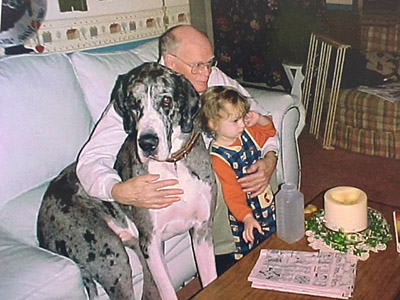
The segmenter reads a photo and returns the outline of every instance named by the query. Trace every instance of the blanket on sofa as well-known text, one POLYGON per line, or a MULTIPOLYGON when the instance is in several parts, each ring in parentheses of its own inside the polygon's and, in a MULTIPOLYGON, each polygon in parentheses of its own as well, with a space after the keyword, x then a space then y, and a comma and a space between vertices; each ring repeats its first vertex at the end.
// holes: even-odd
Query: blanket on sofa
POLYGON ((400 102, 393 102, 387 101, 375 95, 359 91, 355 89, 343 89, 338 100, 337 108, 334 125, 333 140, 333 145, 353 152, 390 158, 400 159, 400 124, 398 121, 400 117, 400 102))

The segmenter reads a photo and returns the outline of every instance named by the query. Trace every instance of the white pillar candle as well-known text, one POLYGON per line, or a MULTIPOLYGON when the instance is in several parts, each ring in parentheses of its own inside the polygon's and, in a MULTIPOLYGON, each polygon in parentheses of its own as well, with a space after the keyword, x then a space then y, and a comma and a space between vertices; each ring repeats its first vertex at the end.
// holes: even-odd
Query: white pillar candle
POLYGON ((338 231, 341 227, 346 233, 354 232, 358 232, 366 229, 368 225, 367 208, 367 196, 365 192, 357 188, 348 186, 338 186, 327 191, 324 196, 325 220, 325 224, 329 229, 338 231))

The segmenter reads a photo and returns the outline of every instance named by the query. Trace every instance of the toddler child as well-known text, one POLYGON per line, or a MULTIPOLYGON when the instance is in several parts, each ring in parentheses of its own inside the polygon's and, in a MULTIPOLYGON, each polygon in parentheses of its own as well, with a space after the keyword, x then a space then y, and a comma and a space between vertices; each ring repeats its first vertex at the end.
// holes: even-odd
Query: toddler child
POLYGON ((220 86, 210 88, 202 94, 202 110, 199 115, 198 119, 203 130, 214 137, 210 147, 210 153, 213 168, 221 183, 224 199, 228 207, 231 229, 236 245, 236 252, 231 254, 232 260, 237 261, 245 255, 253 248, 275 232, 275 209, 272 192, 269 185, 261 195, 252 198, 243 191, 237 180, 247 175, 246 171, 253 163, 262 158, 262 147, 268 138, 275 136, 276 132, 272 122, 269 118, 249 110, 250 106, 246 98, 240 94, 237 90, 220 86))

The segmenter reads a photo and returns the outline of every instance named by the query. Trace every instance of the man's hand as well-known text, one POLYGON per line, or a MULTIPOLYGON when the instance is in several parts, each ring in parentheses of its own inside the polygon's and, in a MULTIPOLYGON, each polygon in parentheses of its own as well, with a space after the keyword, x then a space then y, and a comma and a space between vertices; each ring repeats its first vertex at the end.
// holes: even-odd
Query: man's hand
POLYGON ((167 188, 179 183, 174 179, 155 181, 159 179, 159 175, 147 174, 148 175, 139 176, 132 178, 126 181, 115 184, 112 189, 111 193, 115 201, 123 204, 146 208, 165 208, 173 203, 181 200, 182 199, 178 196, 183 194, 183 190, 178 188, 167 188))
POLYGON ((244 231, 242 235, 246 243, 253 242, 254 242, 254 237, 253 230, 256 229, 259 233, 263 235, 264 234, 262 230, 261 226, 251 213, 245 216, 243 220, 244 226, 244 231))
POLYGON ((251 166, 247 171, 250 175, 239 179, 238 181, 242 188, 245 193, 250 193, 250 197, 255 197, 264 192, 268 185, 273 172, 276 168, 277 160, 273 152, 268 152, 264 158, 258 161, 251 166))

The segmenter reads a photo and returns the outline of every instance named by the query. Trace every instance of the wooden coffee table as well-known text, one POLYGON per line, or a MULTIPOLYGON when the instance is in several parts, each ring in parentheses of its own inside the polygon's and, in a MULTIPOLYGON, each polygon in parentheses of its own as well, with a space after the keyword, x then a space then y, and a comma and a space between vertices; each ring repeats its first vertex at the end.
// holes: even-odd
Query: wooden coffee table
MULTIPOLYGON (((267 290, 251 288, 251 284, 247 279, 259 255, 261 249, 274 249, 308 251, 316 251, 309 247, 306 238, 292 244, 288 244, 279 239, 275 233, 230 269, 195 296, 193 299, 197 300, 228 299, 250 299, 254 300, 259 299, 287 300, 296 299, 300 300, 311 299, 328 299, 328 298, 267 290)), ((390 225, 393 238, 391 242, 387 245, 387 249, 378 253, 370 252, 370 257, 365 261, 358 261, 356 280, 352 299, 359 300, 370 300, 400 299, 400 254, 396 252, 392 212, 396 209, 400 210, 400 207, 394 207, 381 204, 368 199, 368 206, 373 208, 383 214, 390 225)), ((318 207, 322 208, 322 195, 311 202, 318 207)))

